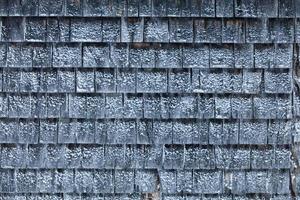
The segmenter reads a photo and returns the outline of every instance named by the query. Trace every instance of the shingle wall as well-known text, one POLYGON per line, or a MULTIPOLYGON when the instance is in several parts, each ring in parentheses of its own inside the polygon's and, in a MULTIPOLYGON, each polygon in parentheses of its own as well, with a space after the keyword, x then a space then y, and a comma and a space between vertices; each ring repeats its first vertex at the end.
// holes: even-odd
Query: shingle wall
POLYGON ((300 190, 300 119, 300 55, 299 51, 300 37, 300 0, 67 0, 0 0, 0 200, 7 200, 101 200, 159 200, 247 200, 262 199, 283 200, 296 199, 300 190))

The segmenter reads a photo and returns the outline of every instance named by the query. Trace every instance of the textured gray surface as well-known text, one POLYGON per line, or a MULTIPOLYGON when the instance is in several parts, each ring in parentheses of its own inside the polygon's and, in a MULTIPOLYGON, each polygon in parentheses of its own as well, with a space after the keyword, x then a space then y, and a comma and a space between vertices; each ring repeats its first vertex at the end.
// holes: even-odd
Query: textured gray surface
POLYGON ((245 200, 264 199, 280 200, 299 199, 300 189, 300 121, 300 66, 299 62, 300 22, 300 0, 80 0, 0 0, 0 199, 7 200, 101 200, 147 200, 245 200))

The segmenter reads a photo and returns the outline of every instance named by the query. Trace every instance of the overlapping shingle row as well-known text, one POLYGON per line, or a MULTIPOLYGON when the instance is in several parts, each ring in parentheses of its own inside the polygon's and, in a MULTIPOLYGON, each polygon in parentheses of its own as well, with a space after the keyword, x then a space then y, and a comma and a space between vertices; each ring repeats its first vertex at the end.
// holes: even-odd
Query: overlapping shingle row
POLYGON ((184 0, 180 1, 176 0, 101 0, 24 0, 20 1, 14 0, 2 0, 0 6, 0 15, 5 16, 18 16, 20 15, 31 16, 107 16, 111 17, 132 16, 148 16, 152 17, 157 16, 172 16, 213 17, 280 17, 285 18, 300 17, 299 7, 300 8, 298 0, 275 0, 277 1, 267 0, 264 1, 256 0, 184 0))
POLYGON ((124 43, 129 42, 179 43, 256 43, 291 43, 300 41, 300 19, 288 18, 193 18, 165 17, 115 18, 109 18, 99 17, 95 18, 89 17, 85 18, 55 17, 2 17, 0 21, 2 26, 1 37, 1 41, 5 41, 52 42, 120 42, 124 43))

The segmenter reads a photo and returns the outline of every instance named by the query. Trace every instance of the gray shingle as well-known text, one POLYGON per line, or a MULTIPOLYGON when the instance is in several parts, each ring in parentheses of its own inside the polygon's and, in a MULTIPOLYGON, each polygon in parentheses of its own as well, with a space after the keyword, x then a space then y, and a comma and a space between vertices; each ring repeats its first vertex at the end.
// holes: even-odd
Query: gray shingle
POLYGON ((8 116, 8 99, 6 95, 5 94, 1 94, 3 95, 0 95, 0 115, 1 117, 5 117, 8 116))
POLYGON ((163 155, 163 146, 159 145, 153 145, 149 146, 145 146, 144 152, 145 164, 145 168, 150 169, 156 168, 159 169, 162 167, 163 155))
POLYGON ((192 43, 193 41, 193 21, 187 18, 173 19, 171 18, 169 22, 170 36, 170 42, 192 43))
POLYGON ((8 92, 18 92, 19 90, 19 84, 21 77, 21 71, 17 70, 13 70, 9 69, 11 70, 4 70, 3 77, 3 91, 8 92))
POLYGON ((116 170, 115 173, 114 180, 115 188, 115 192, 118 193, 133 193, 134 189, 134 172, 130 170, 131 171, 120 170, 116 170))
POLYGON ((270 32, 271 36, 271 40, 277 43, 290 43, 294 41, 294 20, 292 19, 279 19, 273 20, 275 19, 269 19, 270 32))
POLYGON ((277 17, 278 13, 278 8, 277 1, 268 0, 263 2, 256 0, 244 1, 246 0, 242 0, 240 1, 235 1, 235 16, 240 17, 277 17))
POLYGON ((268 19, 264 18, 258 18, 256 19, 248 19, 246 22, 246 42, 249 43, 269 43, 271 40, 270 30, 268 22, 268 19))
POLYGON ((200 9, 201 17, 214 17, 215 15, 215 0, 201 0, 200 9))
POLYGON ((39 131, 39 143, 46 144, 55 144, 57 140, 57 132, 58 128, 57 123, 56 121, 48 120, 42 120, 41 122, 40 120, 39 131))
POLYGON ((64 11, 65 6, 64 3, 66 1, 60 0, 40 0, 39 3, 39 15, 44 16, 57 16, 65 14, 64 11))
POLYGON ((127 2, 127 15, 130 16, 135 16, 135 17, 139 16, 139 6, 140 2, 139 4, 140 1, 138 0, 131 0, 127 2))
POLYGON ((78 16, 82 14, 81 5, 82 7, 81 2, 82 1, 75 0, 66 0, 66 16, 78 16))
POLYGON ((101 3, 103 2, 100 0, 86 0, 85 2, 84 0, 82 11, 83 9, 83 15, 86 16, 101 16, 102 12, 101 3))
POLYGON ((144 118, 161 118, 162 111, 161 104, 161 100, 160 95, 156 95, 156 94, 154 95, 144 95, 144 118))
POLYGON ((138 192, 147 193, 151 193, 155 192, 157 187, 158 181, 158 174, 156 170, 137 170, 135 176, 135 183, 136 191, 138 192))
POLYGON ((291 121, 270 121, 268 127, 268 143, 271 144, 289 144, 292 142, 293 124, 291 121))
POLYGON ((242 91, 246 93, 254 94, 259 92, 261 91, 262 77, 262 71, 260 70, 254 70, 256 71, 248 70, 243 70, 243 80, 242 91))
POLYGON ((149 93, 167 92, 167 74, 166 70, 160 70, 146 69, 144 70, 138 70, 137 73, 137 92, 149 93))
POLYGON ((159 171, 159 175, 162 189, 162 193, 170 194, 172 193, 176 193, 176 171, 172 170, 162 170, 164 171, 159 171))
MULTIPOLYGON (((229 19, 225 19, 223 20, 222 29, 222 42, 225 43, 243 43, 245 40, 245 23, 243 20, 229 19)), ((226 3, 231 2, 229 1, 225 2, 226 3)))
POLYGON ((169 100, 169 108, 170 118, 193 118, 196 116, 197 112, 197 98, 194 96, 177 96, 173 97, 170 97, 169 100))
POLYGON ((102 41, 102 20, 98 19, 88 18, 79 19, 81 18, 74 18, 72 19, 71 20, 71 24, 70 28, 71 36, 71 41, 75 41, 89 42, 97 42, 102 41))
POLYGON ((54 182, 55 178, 55 172, 54 170, 42 169, 37 171, 37 191, 41 193, 51 193, 55 191, 55 189, 51 186, 53 186, 52 183, 54 182))
POLYGON ((63 119, 65 120, 60 120, 58 123, 58 142, 61 143, 75 143, 76 139, 76 127, 74 127, 75 121, 67 120, 69 119, 63 119))
POLYGON ((67 44, 65 45, 59 44, 55 46, 53 50, 53 67, 62 67, 66 68, 71 67, 80 67, 81 65, 81 49, 79 45, 77 44, 67 44))
POLYGON ((267 193, 267 180, 268 175, 267 171, 247 171, 246 174, 246 183, 247 187, 246 189, 247 193, 267 193))
MULTIPOLYGON (((122 42, 143 42, 144 22, 144 18, 130 18, 126 19, 122 19, 121 24, 121 38, 122 42)), ((137 3, 138 5, 138 2, 137 3)))
POLYGON ((136 130, 135 123, 132 121, 122 121, 114 120, 116 121, 111 121, 107 123, 107 143, 118 144, 135 144, 136 142, 136 130))
POLYGON ((141 95, 124 95, 124 118, 136 118, 141 119, 143 116, 143 99, 141 95))
POLYGON ((96 92, 109 92, 107 93, 115 92, 116 90, 116 75, 114 70, 112 69, 103 69, 95 71, 95 88, 96 92))
POLYGON ((275 168, 280 169, 282 168, 289 169, 291 165, 291 150, 288 148, 284 148, 280 147, 275 149, 275 168))
POLYGON ((198 171, 194 171, 194 175, 193 179, 194 185, 194 191, 195 193, 210 194, 217 194, 222 192, 223 188, 221 180, 222 178, 222 172, 220 171, 200 171, 196 170, 198 171))
POLYGON ((266 144, 267 142, 267 133, 268 135, 267 128, 267 123, 264 121, 241 121, 240 128, 239 143, 242 144, 266 144))
POLYGON ((119 144, 120 145, 106 145, 105 148, 105 156, 104 160, 105 164, 104 168, 107 169, 111 169, 109 168, 116 169, 120 169, 124 167, 125 161, 125 148, 124 146, 119 144))
POLYGON ((176 93, 187 92, 191 91, 191 84, 190 80, 191 75, 190 70, 184 69, 173 69, 173 70, 169 72, 168 88, 169 92, 176 93))
POLYGON ((158 1, 160 0, 152 0, 152 16, 156 16, 154 17, 161 16, 166 16, 167 5, 166 0, 158 1))
POLYGON ((233 53, 233 46, 231 45, 213 45, 212 47, 211 45, 210 56, 210 67, 213 68, 233 68, 234 64, 233 53))
POLYGON ((201 118, 207 119, 208 118, 213 118, 214 116, 215 108, 214 110, 215 106, 214 98, 212 96, 204 95, 200 95, 202 96, 198 96, 198 117, 201 118))
POLYGON ((281 68, 291 68, 292 66, 292 54, 293 48, 291 44, 275 44, 275 60, 274 67, 281 68))
POLYGON ((274 167, 275 161, 275 152, 273 148, 269 147, 259 147, 257 148, 253 148, 251 151, 251 168, 254 169, 271 169, 274 167))
POLYGON ((114 185, 113 172, 112 170, 98 170, 94 171, 94 180, 93 184, 94 186, 93 191, 96 193, 113 193, 114 189, 114 185))
POLYGON ((47 44, 44 44, 40 45, 38 44, 31 47, 33 48, 32 52, 32 67, 39 67, 37 68, 43 67, 41 68, 50 67, 51 65, 51 60, 52 62, 51 53, 51 45, 47 44))
POLYGON ((292 117, 292 101, 291 96, 280 96, 280 94, 277 98, 277 109, 276 118, 279 119, 291 119, 292 117))
POLYGON ((237 68, 253 68, 254 66, 254 55, 253 57, 254 51, 253 44, 235 44, 234 47, 234 67, 237 68))
POLYGON ((132 93, 136 91, 136 73, 134 70, 124 69, 119 69, 117 72, 117 78, 116 82, 117 86, 117 91, 120 92, 127 92, 132 93))
POLYGON ((171 121, 154 121, 153 124, 153 134, 151 137, 151 142, 155 144, 171 144, 172 142, 172 125, 171 121))
POLYGON ((1 126, 0 132, 0 136, 3 141, 3 143, 16 143, 18 140, 18 125, 16 120, 4 120, 0 122, 0 128, 1 126))
POLYGON ((52 94, 47 97, 47 117, 53 117, 66 116, 68 113, 68 104, 67 97, 66 95, 52 94))
POLYGON ((121 38, 121 23, 119 19, 115 18, 116 19, 113 18, 109 19, 103 19, 102 24, 102 34, 103 42, 120 42, 121 38))
POLYGON ((64 70, 58 70, 57 75, 58 73, 57 79, 58 77, 58 88, 59 92, 75 92, 75 71, 72 69, 66 69, 68 70, 62 69, 64 70))
POLYGON ((95 74, 93 70, 78 70, 76 74, 76 90, 78 93, 83 92, 94 92, 95 90, 94 85, 95 87, 95 81, 94 83, 95 78, 95 74))
POLYGON ((155 18, 150 18, 145 20, 144 35, 144 41, 147 42, 169 42, 169 31, 168 20, 166 19, 162 19, 162 20, 155 18))
POLYGON ((114 45, 110 46, 110 65, 117 68, 127 68, 129 64, 129 57, 128 59, 129 53, 129 49, 127 45, 123 45, 116 44, 118 45, 114 45))
POLYGON ((86 108, 87 104, 86 95, 70 94, 69 96, 68 94, 69 106, 69 116, 75 118, 85 118, 87 113, 86 112, 86 108))
POLYGON ((32 67, 32 50, 31 46, 20 43, 14 43, 16 44, 11 44, 8 46, 7 53, 7 66, 10 67, 24 68, 28 68, 32 67))
POLYGON ((166 1, 167 9, 167 16, 172 16, 172 17, 176 16, 180 16, 181 12, 181 2, 177 2, 174 0, 168 0, 166 1))
MULTIPOLYGON (((71 19, 69 18, 62 18, 64 19, 60 19, 58 23, 58 27, 54 27, 57 29, 59 29, 59 41, 62 42, 69 42, 70 40, 71 34, 70 36, 70 31, 71 19)), ((56 23, 55 26, 57 25, 56 23)))
POLYGON ((183 67, 186 68, 186 67, 193 68, 209 68, 209 47, 206 45, 199 45, 195 46, 191 46, 193 47, 188 46, 184 46, 182 52, 183 50, 183 59, 182 57, 183 67), (202 56, 197 56, 200 55, 202 56))
POLYGON ((254 97, 253 100, 254 118, 263 119, 272 119, 276 118, 277 111, 278 107, 276 97, 272 96, 266 96, 264 97, 254 97))
POLYGON ((196 141, 193 141, 197 138, 199 138, 199 134, 197 128, 197 126, 193 120, 192 122, 186 121, 178 121, 173 122, 173 144, 191 144, 195 142, 196 144, 196 141))
POLYGON ((222 36, 222 24, 221 20, 217 19, 195 19, 194 22, 194 42, 197 43, 216 43, 221 42, 222 36))
POLYGON ((211 133, 210 136, 210 143, 215 144, 236 144, 238 143, 239 131, 239 125, 237 122, 233 121, 234 122, 228 121, 224 121, 223 123, 223 127, 221 132, 217 132, 212 135, 211 133))
POLYGON ((45 19, 33 18, 26 18, 25 30, 25 40, 28 41, 45 41, 46 31, 46 21, 45 19))
MULTIPOLYGON (((59 20, 54 18, 48 18, 47 21, 47 25, 46 23, 47 28, 46 33, 46 40, 50 42, 53 41, 58 41, 60 40, 61 32, 60 32, 61 30, 59 26, 59 20)), ((41 13, 40 15, 42 15, 41 13)))
POLYGON ((120 118, 122 117, 124 112, 123 103, 123 98, 122 94, 107 94, 105 98, 106 103, 105 108, 105 117, 108 118, 120 118))
POLYGON ((265 86, 265 92, 268 93, 291 93, 292 89, 291 72, 289 71, 281 71, 269 70, 265 70, 264 78, 265 86))
POLYGON ((181 169, 183 168, 184 160, 184 146, 180 145, 176 145, 172 146, 167 145, 165 146, 164 147, 164 156, 163 165, 164 169, 181 169))
POLYGON ((21 71, 21 77, 19 81, 19 91, 22 92, 38 92, 40 89, 40 83, 39 81, 40 75, 38 71, 21 71))
POLYGON ((93 171, 89 170, 81 169, 75 171, 75 191, 79 193, 92 193, 93 189, 93 184, 90 183, 93 183, 93 171))
POLYGON ((19 95, 11 95, 8 97, 9 103, 10 101, 9 108, 9 117, 29 118, 31 115, 31 111, 30 96, 28 95, 23 95, 17 94, 19 95))
POLYGON ((55 171, 55 176, 54 187, 57 192, 65 192, 69 193, 74 192, 75 186, 75 175, 73 170, 63 169, 59 169, 55 171))
POLYGON ((20 17, 15 17, 17 18, 2 18, 2 35, 3 33, 2 40, 5 41, 23 41, 24 39, 24 26, 25 22, 24 18, 20 17))
POLYGON ((10 144, 2 144, 1 147, 1 167, 5 169, 6 168, 23 168, 26 166, 26 162, 27 154, 26 147, 22 145, 10 144))
POLYGON ((241 195, 246 193, 246 187, 247 189, 246 180, 245 171, 229 171, 224 173, 224 190, 225 192, 229 192, 233 194, 241 195))
POLYGON ((247 96, 232 96, 231 99, 231 117, 237 119, 251 119, 252 117, 252 98, 247 96))
POLYGON ((11 169, 1 169, 0 171, 1 177, 0 182, 1 180, 1 185, 0 190, 3 192, 11 193, 16 191, 16 186, 15 171, 11 169))
POLYGON ((245 147, 247 148, 233 148, 232 153, 232 159, 230 168, 233 169, 250 169, 250 151, 249 147, 245 147))
POLYGON ((105 45, 84 45, 83 48, 83 67, 108 67, 109 65, 109 46, 105 45))
POLYGON ((152 121, 144 120, 138 120, 136 123, 137 144, 149 144, 150 142, 150 137, 153 133, 152 132, 152 121))
POLYGON ((177 193, 183 192, 184 193, 192 193, 193 189, 193 175, 192 171, 184 170, 178 170, 176 176, 176 189, 177 193))
MULTIPOLYGON (((76 144, 68 144, 64 146, 64 160, 66 164, 66 168, 80 168, 81 166, 82 158, 82 154, 80 146, 76 144)), ((73 141, 72 143, 74 143, 73 141)))
POLYGON ((151 68, 155 67, 155 49, 151 46, 149 44, 139 45, 138 44, 136 45, 133 44, 129 51, 129 61, 130 67, 143 68, 151 68))
POLYGON ((34 144, 38 143, 39 131, 39 126, 38 122, 34 121, 20 120, 18 125, 19 131, 18 135, 19 139, 19 143, 29 143, 34 144))
POLYGON ((156 49, 156 67, 159 68, 181 68, 182 66, 182 59, 181 61, 182 54, 181 49, 177 48, 173 45, 170 45, 166 46, 161 47, 163 48, 156 49))
POLYGON ((234 13, 234 9, 233 5, 234 1, 232 0, 228 0, 224 1, 220 0, 216 0, 216 17, 233 17, 234 13))
POLYGON ((94 121, 86 121, 88 120, 83 121, 79 120, 81 121, 77 121, 74 125, 73 123, 72 126, 75 126, 76 134, 76 142, 79 143, 90 143, 90 144, 94 143, 95 131, 95 125, 94 121))
POLYGON ((65 149, 63 145, 60 145, 50 144, 46 146, 45 147, 45 155, 44 166, 47 168, 61 168, 66 167, 65 164, 64 155, 65 149))
POLYGON ((104 148, 102 145, 88 144, 81 146, 82 158, 82 167, 85 168, 89 168, 93 169, 98 168, 102 168, 104 165, 104 160, 103 162, 104 156, 104 148))
POLYGON ((152 1, 146 0, 140 0, 139 9, 139 16, 143 17, 146 16, 151 16, 152 12, 152 1))
POLYGON ((190 146, 186 146, 184 158, 184 168, 187 169, 211 169, 215 168, 215 156, 214 149, 210 147, 201 146, 197 145, 194 145, 190 146))
POLYGON ((271 174, 270 172, 268 173, 269 177, 269 189, 270 193, 283 194, 289 194, 290 192, 289 186, 290 180, 290 176, 288 172, 289 171, 271 171, 271 174))
POLYGON ((227 119, 231 117, 231 101, 230 97, 226 96, 220 96, 222 97, 217 96, 214 98, 215 108, 215 118, 220 119, 227 119))
POLYGON ((37 192, 37 179, 36 172, 35 170, 27 169, 20 169, 18 170, 17 170, 15 175, 16 179, 16 186, 17 192, 22 193, 22 192, 27 193, 32 193, 37 192))
POLYGON ((293 0, 280 0, 278 1, 279 13, 279 17, 294 17, 295 15, 295 1, 293 0))

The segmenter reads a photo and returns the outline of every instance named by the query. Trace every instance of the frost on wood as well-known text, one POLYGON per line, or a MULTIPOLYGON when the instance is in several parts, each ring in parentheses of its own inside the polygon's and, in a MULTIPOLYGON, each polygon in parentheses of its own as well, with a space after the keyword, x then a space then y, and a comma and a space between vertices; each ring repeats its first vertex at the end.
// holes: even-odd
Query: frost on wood
POLYGON ((238 200, 255 199, 271 199, 276 200, 299 199, 300 189, 299 161, 300 149, 300 83, 299 44, 300 38, 300 0, 225 0, 47 0, 30 0, 14 1, 0 0, 0 199, 83 199, 183 200, 210 199, 238 200))

